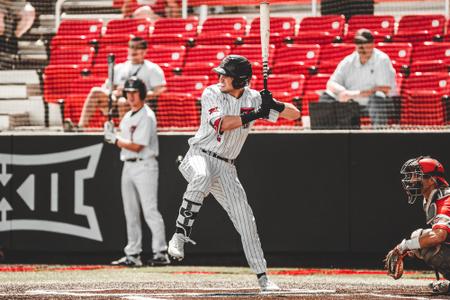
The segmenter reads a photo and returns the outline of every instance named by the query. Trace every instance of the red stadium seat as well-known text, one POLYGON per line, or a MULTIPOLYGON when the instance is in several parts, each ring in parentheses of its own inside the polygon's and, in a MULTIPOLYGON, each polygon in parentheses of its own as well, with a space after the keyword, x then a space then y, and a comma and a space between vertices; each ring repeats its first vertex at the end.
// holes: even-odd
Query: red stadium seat
POLYGON ((301 112, 303 117, 309 115, 309 102, 317 102, 319 99, 319 94, 326 90, 326 86, 330 76, 329 74, 318 74, 307 78, 305 83, 304 90, 304 95, 302 99, 302 107, 301 112))
MULTIPOLYGON (((199 73, 201 69, 209 73, 211 69, 211 65, 216 66, 220 64, 221 60, 225 57, 230 53, 231 47, 229 46, 200 45, 195 47, 188 49, 183 70, 189 70, 188 72, 192 74, 194 73, 194 70, 198 70, 199 73)), ((208 75, 205 73, 201 75, 208 75)))
POLYGON ((424 42, 425 43, 415 44, 413 50, 412 59, 411 72, 446 72, 448 71, 447 67, 450 62, 450 43, 424 42))
MULTIPOLYGON (((271 92, 277 94, 289 93, 285 96, 291 96, 291 100, 295 97, 300 97, 303 93, 304 86, 305 80, 305 75, 278 75, 270 74, 268 80, 268 87, 271 92)), ((263 79, 261 78, 256 81, 254 88, 258 90, 263 89, 263 79)))
POLYGON ((404 68, 409 66, 411 61, 412 47, 411 43, 378 43, 376 48, 382 51, 387 54, 390 58, 394 68, 396 72, 400 72, 404 68))
POLYGON ((450 78, 448 73, 438 73, 434 72, 424 73, 416 72, 418 73, 411 73, 408 77, 403 80, 402 87, 402 97, 406 97, 410 93, 417 91, 429 90, 436 91, 439 93, 448 93, 450 85, 450 78))
POLYGON ((401 125, 406 126, 441 126, 445 125, 445 109, 442 98, 443 97, 443 93, 433 90, 426 91, 416 90, 409 93, 408 97, 404 98, 402 102, 401 113, 401 125))
POLYGON ((99 51, 96 55, 94 65, 91 70, 92 75, 97 76, 107 76, 108 69, 107 60, 108 55, 111 53, 115 54, 115 64, 121 63, 126 61, 128 56, 128 47, 118 46, 107 46, 99 49, 99 51))
POLYGON ((202 26, 201 32, 196 39, 196 45, 231 45, 235 42, 238 37, 242 37, 245 35, 246 25, 246 21, 245 17, 215 18, 213 17, 206 19, 202 26))
POLYGON ((295 45, 286 45, 277 49, 276 51, 273 72, 275 74, 308 74, 308 68, 317 66, 319 58, 320 49, 319 45, 295 45))
POLYGON ((51 52, 49 65, 77 65, 81 68, 90 68, 92 64, 95 51, 94 47, 84 46, 63 46, 65 47, 60 47, 51 52))
MULTIPOLYGON (((293 38, 295 33, 295 26, 296 20, 292 17, 270 17, 270 43, 279 46, 283 44, 286 38, 293 38)), ((244 44, 260 44, 260 18, 258 17, 252 20, 249 35, 244 37, 244 44)))
POLYGON ((150 22, 148 19, 138 18, 140 19, 118 19, 112 20, 107 23, 106 29, 106 33, 101 37, 100 41, 101 47, 108 45, 127 45, 130 39, 135 36, 147 39, 149 34, 150 22))
POLYGON ((414 72, 412 73, 419 72, 448 72, 449 70, 448 63, 444 63, 446 62, 442 60, 432 60, 430 61, 413 61, 410 67, 410 72, 414 72))
MULTIPOLYGON (((253 68, 253 74, 260 74, 262 69, 261 46, 259 45, 239 45, 232 49, 230 54, 234 54, 243 56, 247 58, 252 64, 253 68)), ((269 59, 268 64, 270 68, 273 64, 275 52, 275 45, 269 45, 269 59)))
POLYGON ((193 76, 175 76, 167 78, 167 88, 169 93, 190 94, 195 97, 199 98, 204 90, 208 85, 209 81, 209 76, 197 76, 191 75, 193 76))
POLYGON ((344 16, 334 15, 328 15, 330 16, 310 17, 306 17, 301 20, 298 35, 294 39, 294 43, 307 44, 328 44, 342 39, 345 24, 345 20, 344 16))
POLYGON ((195 38, 197 34, 198 18, 190 18, 186 19, 178 18, 162 18, 155 21, 154 29, 150 36, 149 41, 151 45, 164 44, 185 45, 189 39, 195 38))
POLYGON ((72 82, 80 76, 81 70, 79 66, 75 65, 50 65, 45 68, 43 77, 44 79, 44 97, 45 101, 50 102, 55 102, 61 99, 65 99, 68 95, 70 93, 72 82))
POLYGON ((200 75, 204 76, 205 75, 209 76, 214 75, 214 79, 218 75, 211 70, 218 65, 218 64, 210 62, 211 63, 207 63, 197 64, 196 63, 188 64, 182 68, 182 74, 185 75, 200 75))
POLYGON ((348 25, 348 30, 347 34, 345 38, 346 42, 353 42, 354 36, 357 30, 364 28, 369 29, 372 33, 374 37, 375 42, 381 42, 386 41, 387 38, 391 38, 393 36, 395 24, 395 20, 393 16, 387 15, 355 15, 350 18, 348 25))
POLYGON ((231 50, 231 46, 226 46, 204 45, 199 45, 188 50, 185 60, 185 63, 192 63, 211 62, 218 63, 225 57, 229 54, 231 50))
POLYGON ((102 86, 105 81, 105 77, 88 76, 86 77, 80 76, 71 82, 70 89, 70 93, 65 99, 65 117, 70 118, 74 122, 78 122, 81 114, 81 111, 87 96, 92 88, 102 86))
POLYGON ((162 129, 171 130, 177 129, 194 130, 198 128, 200 124, 200 119, 199 108, 197 104, 199 98, 189 94, 183 94, 166 92, 160 95, 157 102, 157 108, 156 112, 158 128, 162 129))
POLYGON ((51 50, 64 46, 81 46, 88 45, 91 41, 99 39, 101 33, 103 22, 102 20, 63 20, 61 23, 55 36, 51 42, 51 50))
POLYGON ((444 42, 450 42, 450 22, 448 19, 447 21, 446 28, 444 37, 443 41, 444 39, 444 42))
POLYGON ((355 44, 346 44, 334 43, 332 44, 322 45, 320 49, 320 57, 318 69, 319 73, 326 74, 332 74, 335 70, 340 61, 341 61, 347 56, 351 54, 355 51, 355 44))
POLYGON ((172 46, 152 45, 148 50, 146 58, 157 64, 161 64, 166 63, 175 68, 180 68, 183 66, 185 58, 186 50, 185 46, 172 46))
POLYGON ((441 15, 406 15, 401 18, 398 25, 398 29, 396 34, 393 39, 396 42, 401 42, 420 43, 426 41, 432 41, 433 39, 443 37, 445 24, 445 16, 441 15))
POLYGON ((425 43, 415 44, 413 49, 412 60, 415 61, 421 61, 436 60, 440 59, 450 63, 450 43, 428 42, 423 42, 425 43))

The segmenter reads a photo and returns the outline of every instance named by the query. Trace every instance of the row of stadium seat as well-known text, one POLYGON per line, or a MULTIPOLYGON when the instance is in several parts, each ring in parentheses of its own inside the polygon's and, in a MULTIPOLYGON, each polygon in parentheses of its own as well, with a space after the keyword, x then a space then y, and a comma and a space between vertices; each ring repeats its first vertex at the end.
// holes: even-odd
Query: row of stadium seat
MULTIPOLYGON (((67 84, 80 76, 82 70, 95 77, 107 78, 107 56, 110 52, 115 54, 117 63, 127 60, 128 51, 127 47, 102 47, 97 54, 94 48, 87 46, 83 47, 65 47, 54 52, 50 59, 50 64, 45 68, 44 95, 46 101, 53 102, 64 97, 67 92, 67 84)), ((224 46, 197 46, 189 49, 183 46, 150 46, 148 51, 147 58, 161 66, 168 78, 174 76, 175 73, 185 75, 207 75, 213 78, 212 67, 216 66, 222 58, 231 53, 245 56, 254 64, 254 74, 261 74, 260 53, 260 46, 256 45, 224 46)), ((269 63, 273 74, 302 74, 306 76, 316 73, 331 74, 342 59, 354 51, 354 44, 345 44, 311 45, 286 45, 276 48, 272 44, 270 48, 269 63)), ((450 61, 450 43, 425 42, 413 46, 408 43, 379 43, 376 47, 385 52, 390 56, 397 73, 409 70, 413 73, 418 72, 447 72, 450 61)))
MULTIPOLYGON (((412 73, 407 79, 400 75, 397 79, 397 85, 401 96, 399 104, 401 111, 397 113, 401 116, 400 120, 402 125, 442 125, 446 124, 445 111, 446 104, 442 102, 442 98, 450 93, 450 74, 437 72, 421 73, 412 73), (439 107, 435 110, 428 109, 428 107, 439 107), (420 111, 421 106, 424 110, 420 111)), ((157 107, 165 107, 156 113, 168 116, 159 126, 163 127, 187 127, 196 126, 191 122, 198 122, 198 109, 197 102, 204 88, 212 82, 208 76, 174 76, 167 79, 168 91, 162 94, 157 101, 157 107), (174 122, 186 122, 182 125, 169 125, 174 122), (178 116, 178 108, 183 116, 178 116), (184 111, 177 106, 184 106, 184 111), (170 106, 174 105, 172 113, 170 106)), ((271 74, 269 80, 269 88, 277 99, 297 105, 301 111, 303 116, 309 116, 309 102, 318 102, 319 92, 325 90, 330 74, 318 74, 307 77, 303 75, 291 75, 287 74, 279 75, 271 74)), ((103 82, 103 78, 91 76, 89 77, 82 77, 70 83, 66 91, 66 115, 76 122, 78 119, 85 99, 92 86, 99 85, 103 82)), ((105 118, 98 113, 91 122, 92 127, 100 127, 105 118)), ((251 86, 256 89, 262 89, 262 79, 254 76, 251 86)), ((294 125, 294 122, 284 120, 276 125, 294 125)), ((258 122, 267 125, 275 125, 266 122, 258 122)))
MULTIPOLYGON (((61 24, 56 35, 51 42, 51 50, 63 46, 88 44, 94 41, 103 46, 109 45, 126 44, 131 35, 138 36, 148 39, 151 44, 168 44, 185 45, 190 40, 200 45, 221 44, 231 45, 239 41, 245 44, 260 44, 260 34, 259 18, 254 18, 247 29, 247 20, 243 17, 232 17, 228 18, 208 18, 200 27, 197 18, 180 19, 174 18, 160 18, 153 24, 147 19, 130 19, 112 20, 105 24, 100 20, 64 20, 61 24), (103 24, 107 26, 102 30, 103 24)), ((297 19, 290 17, 271 17, 271 43, 278 45, 288 40, 292 43, 303 43, 326 44, 338 41, 351 42, 356 31, 361 28, 367 28, 373 31, 376 42, 386 41, 419 43, 425 41, 442 40, 449 41, 450 24, 443 15, 411 15, 403 16, 399 21, 396 33, 394 16, 376 16, 356 15, 351 18, 346 29, 344 16, 332 16, 308 17, 302 18, 297 26, 297 19)))

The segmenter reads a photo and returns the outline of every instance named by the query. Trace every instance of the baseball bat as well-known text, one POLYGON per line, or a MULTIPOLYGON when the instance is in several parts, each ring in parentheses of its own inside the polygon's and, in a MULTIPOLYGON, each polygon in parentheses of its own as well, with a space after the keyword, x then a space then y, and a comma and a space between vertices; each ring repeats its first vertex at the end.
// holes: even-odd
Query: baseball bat
POLYGON ((108 72, 109 90, 108 109, 108 121, 112 121, 112 103, 113 99, 114 83, 114 75, 115 55, 112 53, 110 53, 107 58, 108 66, 108 72))
POLYGON ((269 4, 266 0, 260 3, 260 25, 261 47, 262 51, 263 77, 264 89, 267 90, 268 70, 269 49, 270 31, 270 15, 269 4))

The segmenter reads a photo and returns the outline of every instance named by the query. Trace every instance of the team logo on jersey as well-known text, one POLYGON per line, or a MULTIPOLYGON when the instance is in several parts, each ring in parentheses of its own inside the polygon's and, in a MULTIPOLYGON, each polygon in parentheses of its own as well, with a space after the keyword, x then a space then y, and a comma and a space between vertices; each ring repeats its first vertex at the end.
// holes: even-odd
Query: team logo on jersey
MULTIPOLYGON (((247 114, 253 111, 254 111, 255 108, 251 107, 241 107, 240 111, 242 115, 243 114, 247 114)), ((248 123, 242 126, 243 128, 247 128, 251 125, 248 123)))
POLYGON ((133 137, 135 130, 136 132, 137 127, 136 124, 135 126, 131 126, 130 129, 130 140, 133 141, 133 137))
POLYGON ((100 156, 103 144, 97 144, 90 146, 73 150, 54 153, 33 155, 7 154, 0 154, 0 231, 21 231, 25 230, 50 232, 76 236, 98 241, 103 240, 94 208, 84 203, 84 182, 94 176, 100 156))
POLYGON ((209 112, 209 114, 214 114, 212 113, 218 112, 218 107, 214 107, 208 110, 209 112))

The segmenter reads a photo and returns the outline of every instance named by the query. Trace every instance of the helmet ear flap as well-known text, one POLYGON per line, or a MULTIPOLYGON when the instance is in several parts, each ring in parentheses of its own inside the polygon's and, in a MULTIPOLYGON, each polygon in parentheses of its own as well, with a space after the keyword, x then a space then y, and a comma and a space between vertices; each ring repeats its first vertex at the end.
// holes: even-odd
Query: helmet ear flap
POLYGON ((239 89, 243 88, 248 85, 248 80, 244 79, 240 79, 234 78, 232 82, 232 85, 234 89, 239 89))

